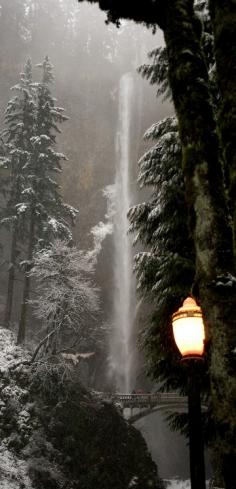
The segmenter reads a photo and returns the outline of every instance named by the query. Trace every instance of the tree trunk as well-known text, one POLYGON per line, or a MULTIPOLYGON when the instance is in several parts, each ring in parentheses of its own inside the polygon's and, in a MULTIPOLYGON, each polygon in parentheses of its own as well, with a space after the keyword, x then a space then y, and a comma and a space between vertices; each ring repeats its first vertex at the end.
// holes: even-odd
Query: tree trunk
POLYGON ((7 293, 5 311, 4 322, 4 326, 5 328, 9 328, 11 319, 12 308, 13 298, 14 289, 15 273, 15 269, 17 253, 17 233, 14 225, 12 236, 12 240, 11 247, 10 260, 8 278, 7 293))
MULTIPOLYGON (((18 332, 17 339, 17 345, 24 343, 26 334, 26 322, 27 318, 28 302, 30 295, 30 278, 27 274, 27 271, 24 281, 24 283, 23 298, 21 308, 21 313, 18 332)), ((26 270, 29 271, 29 268, 26 270)))
MULTIPOLYGON (((196 278, 198 286, 200 302, 203 309, 208 338, 211 345, 211 365, 210 370, 213 405, 218 431, 221 454, 227 466, 227 459, 233 460, 234 484, 236 479, 236 448, 235 444, 236 434, 236 418, 233 406, 236 406, 236 390, 235 367, 232 351, 236 344, 236 286, 230 275, 234 269, 232 236, 229 224, 223 185, 223 177, 218 148, 218 141, 208 87, 208 76, 201 49, 199 25, 194 15, 192 0, 172 0, 167 6, 166 22, 164 33, 168 53, 169 69, 169 79, 174 103, 178 118, 180 135, 183 151, 183 168, 189 217, 190 230, 194 240, 196 255, 196 278)), ((227 480, 227 489, 232 487, 227 480)))
POLYGON ((32 265, 32 261, 34 248, 35 238, 35 210, 33 205, 31 212, 29 232, 29 238, 27 258, 28 264, 26 268, 24 283, 23 290, 23 296, 21 308, 21 313, 18 332, 17 339, 17 345, 24 343, 26 334, 26 326, 28 307, 28 303, 30 296, 30 291, 31 279, 28 274, 29 271, 32 265))
POLYGON ((229 184, 229 190, 230 204, 234 226, 234 249, 236 255, 236 2, 232 0, 223 1, 221 0, 210 0, 210 9, 214 38, 216 65, 218 82, 221 98, 221 103, 219 112, 218 123, 220 131, 229 184))

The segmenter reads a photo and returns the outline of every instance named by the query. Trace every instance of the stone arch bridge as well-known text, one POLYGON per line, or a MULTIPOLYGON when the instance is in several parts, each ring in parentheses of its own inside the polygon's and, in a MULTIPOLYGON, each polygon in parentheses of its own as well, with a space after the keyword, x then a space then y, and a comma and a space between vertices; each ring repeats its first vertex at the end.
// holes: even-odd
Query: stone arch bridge
POLYGON ((96 393, 95 396, 104 401, 114 404, 122 413, 125 418, 131 423, 133 423, 142 418, 156 411, 163 410, 163 411, 180 410, 186 410, 188 403, 187 397, 178 394, 173 392, 168 393, 136 393, 126 394, 118 393, 114 394, 102 393, 96 393))

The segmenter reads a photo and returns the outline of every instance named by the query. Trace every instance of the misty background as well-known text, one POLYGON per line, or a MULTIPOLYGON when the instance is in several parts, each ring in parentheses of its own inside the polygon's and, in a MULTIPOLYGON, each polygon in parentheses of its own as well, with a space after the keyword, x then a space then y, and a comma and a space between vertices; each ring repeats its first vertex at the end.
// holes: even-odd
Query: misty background
MULTIPOLYGON (((69 120, 63 125, 62 132, 58 137, 58 151, 65 153, 68 158, 60 179, 64 200, 80 210, 74 231, 74 239, 80 249, 93 248, 94 240, 91 230, 101 221, 105 223, 107 211, 107 199, 103 192, 107 186, 114 184, 117 162, 116 149, 119 103, 119 86, 122 76, 127 73, 131 73, 134 83, 134 94, 132 98, 130 145, 130 169, 133 204, 142 198, 136 182, 137 174, 137 162, 148 146, 141 137, 147 128, 173 111, 168 103, 162 103, 155 98, 155 87, 151 87, 137 72, 138 66, 147 61, 147 53, 163 41, 161 31, 154 34, 141 26, 123 22, 118 30, 113 24, 105 25, 105 15, 97 7, 86 4, 78 5, 76 0, 0 0, 0 119, 2 128, 6 105, 11 96, 10 87, 16 84, 23 66, 27 58, 31 58, 33 66, 41 62, 47 54, 54 66, 55 83, 52 91, 57 99, 59 106, 64 107, 69 120)), ((162 415, 156 413, 138 422, 137 425, 145 436, 153 456, 159 467, 160 475, 165 478, 178 476, 188 478, 188 450, 183 439, 179 435, 171 433, 165 423, 162 415)), ((99 320, 102 324, 110 321, 114 289, 113 276, 114 245, 109 233, 102 243, 96 270, 96 282, 101 290, 101 313, 99 320)), ((2 250, 0 291, 1 295, 0 313, 2 314, 5 297, 7 274, 7 266, 6 262, 9 246, 5 232, 1 231, 2 250)), ((101 390, 107 386, 106 369, 107 364, 102 359, 94 379, 95 386, 101 390)), ((153 387, 144 377, 141 364, 137 364, 137 387, 153 387)), ((20 287, 15 304, 15 311, 20 305, 20 287)), ((40 74, 35 66, 34 71, 34 80, 39 79, 40 74)))

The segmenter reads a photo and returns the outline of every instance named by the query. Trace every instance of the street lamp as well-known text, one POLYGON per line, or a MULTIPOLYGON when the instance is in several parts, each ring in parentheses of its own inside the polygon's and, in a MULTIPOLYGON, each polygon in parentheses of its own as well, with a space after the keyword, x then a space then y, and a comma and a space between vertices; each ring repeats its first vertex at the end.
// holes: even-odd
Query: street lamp
POLYGON ((172 322, 174 338, 177 346, 182 356, 182 361, 188 362, 189 370, 188 393, 189 436, 190 466, 191 489, 206 489, 205 480, 204 447, 202 434, 201 409, 200 388, 196 372, 196 362, 203 358, 204 350, 204 346, 205 334, 201 308, 198 306, 193 298, 188 297, 180 308, 172 315, 172 322))
POLYGON ((177 346, 181 354, 183 359, 201 358, 203 354, 204 350, 204 343, 205 337, 204 324, 203 324, 201 308, 198 306, 193 298, 188 297, 188 298, 184 300, 182 307, 179 308, 177 312, 173 314, 172 319, 174 338, 177 346))

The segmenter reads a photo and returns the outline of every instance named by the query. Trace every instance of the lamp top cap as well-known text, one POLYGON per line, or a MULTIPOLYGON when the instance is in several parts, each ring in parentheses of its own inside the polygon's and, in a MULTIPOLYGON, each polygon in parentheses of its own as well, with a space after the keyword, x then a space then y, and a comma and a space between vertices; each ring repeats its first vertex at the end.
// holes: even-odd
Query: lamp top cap
POLYGON ((192 297, 187 297, 183 302, 183 306, 181 307, 190 308, 195 307, 199 307, 196 302, 192 297))
POLYGON ((183 302, 182 306, 173 314, 173 317, 174 319, 178 317, 180 315, 178 314, 189 313, 190 315, 190 312, 197 314, 201 314, 201 309, 197 304, 193 297, 187 297, 183 302))

